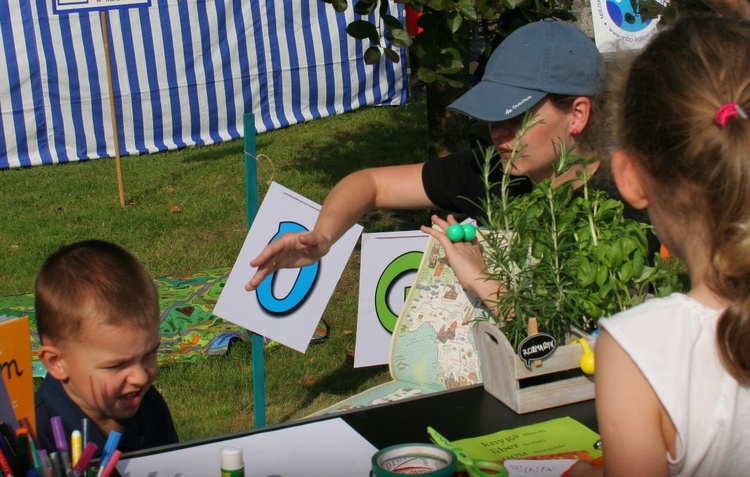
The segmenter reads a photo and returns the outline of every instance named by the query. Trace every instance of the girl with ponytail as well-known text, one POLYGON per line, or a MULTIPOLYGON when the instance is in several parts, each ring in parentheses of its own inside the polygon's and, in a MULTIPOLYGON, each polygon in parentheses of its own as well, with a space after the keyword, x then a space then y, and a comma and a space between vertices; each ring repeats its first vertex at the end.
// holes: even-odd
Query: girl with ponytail
POLYGON ((646 209, 662 243, 686 264, 691 282, 690 292, 652 300, 598 323, 601 333, 596 345, 596 407, 603 447, 603 469, 580 462, 568 471, 571 477, 594 475, 618 476, 735 476, 750 475, 750 119, 750 24, 713 17, 686 18, 658 34, 634 61, 626 81, 618 117, 619 148, 612 156, 612 172, 622 196, 637 209, 646 209))

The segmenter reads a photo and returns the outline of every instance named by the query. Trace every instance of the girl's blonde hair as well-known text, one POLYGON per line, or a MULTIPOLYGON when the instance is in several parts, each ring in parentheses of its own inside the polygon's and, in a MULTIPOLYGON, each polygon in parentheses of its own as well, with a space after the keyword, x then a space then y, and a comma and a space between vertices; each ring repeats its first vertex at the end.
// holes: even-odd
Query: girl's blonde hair
POLYGON ((750 110, 750 25, 733 20, 706 16, 693 16, 681 20, 657 35, 633 64, 626 83, 618 125, 620 146, 637 158, 641 167, 659 187, 654 187, 659 203, 668 205, 671 214, 702 224, 712 264, 707 286, 732 302, 720 319, 717 329, 719 352, 727 370, 743 384, 750 384, 750 240, 750 120, 740 114, 750 110), (721 125, 716 112, 725 105, 737 103, 736 115, 721 125))

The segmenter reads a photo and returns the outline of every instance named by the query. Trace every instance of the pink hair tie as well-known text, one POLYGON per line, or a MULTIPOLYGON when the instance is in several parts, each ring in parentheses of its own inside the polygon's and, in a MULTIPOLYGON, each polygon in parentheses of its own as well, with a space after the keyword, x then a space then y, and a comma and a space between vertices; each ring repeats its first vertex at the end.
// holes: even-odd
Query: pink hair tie
POLYGON ((720 127, 724 127, 729 119, 739 116, 743 119, 748 119, 747 115, 740 105, 737 103, 724 103, 717 111, 715 117, 715 121, 720 127))

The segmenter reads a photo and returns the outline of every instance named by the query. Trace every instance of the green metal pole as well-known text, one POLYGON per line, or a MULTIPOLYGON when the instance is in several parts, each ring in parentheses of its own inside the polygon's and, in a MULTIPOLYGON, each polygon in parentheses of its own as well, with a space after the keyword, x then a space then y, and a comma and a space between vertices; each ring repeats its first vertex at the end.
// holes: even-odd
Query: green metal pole
MULTIPOLYGON (((257 214, 259 206, 258 199, 256 135, 254 113, 244 114, 244 161, 245 169, 247 226, 249 230, 257 214)), ((265 398, 264 349, 263 337, 255 333, 251 333, 253 380, 254 414, 256 427, 262 427, 266 425, 265 398)))

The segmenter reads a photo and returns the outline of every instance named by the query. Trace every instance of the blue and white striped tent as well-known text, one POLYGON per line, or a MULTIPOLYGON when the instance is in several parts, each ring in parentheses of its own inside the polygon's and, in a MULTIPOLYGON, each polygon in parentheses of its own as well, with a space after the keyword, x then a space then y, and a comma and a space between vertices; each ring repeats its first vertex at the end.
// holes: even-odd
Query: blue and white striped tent
MULTIPOLYGON (((321 0, 155 0, 147 7, 107 11, 120 155, 141 154, 195 145, 202 145, 242 137, 242 115, 254 111, 257 133, 374 104, 397 105, 406 102, 405 53, 399 65, 384 60, 373 66, 364 65, 363 51, 369 45, 346 36, 345 26, 356 17, 353 12, 339 14, 321 0)), ((51 0, 0 0, 0 66, 0 112, 0 169, 115 156, 104 45, 99 12, 54 13, 51 0)), ((402 16, 401 8, 393 14, 402 16)))

